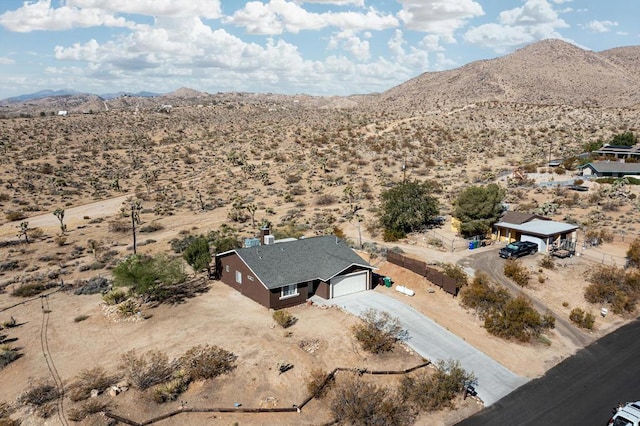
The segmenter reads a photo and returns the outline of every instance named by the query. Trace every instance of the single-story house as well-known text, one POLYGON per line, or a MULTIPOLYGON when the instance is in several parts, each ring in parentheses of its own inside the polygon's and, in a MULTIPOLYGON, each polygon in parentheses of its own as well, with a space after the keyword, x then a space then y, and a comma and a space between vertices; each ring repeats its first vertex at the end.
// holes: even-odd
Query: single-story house
POLYGON ((640 158, 640 146, 638 145, 629 146, 619 145, 608 145, 608 144, 590 153, 602 156, 611 156, 617 159, 622 158, 622 159, 629 158, 640 158))
POLYGON ((594 162, 588 163, 579 167, 581 170, 583 176, 612 177, 620 178, 626 176, 636 176, 640 175, 640 163, 629 163, 610 161, 596 161, 594 162))
POLYGON ((568 241, 574 244, 577 240, 577 225, 554 221, 542 216, 519 212, 508 212, 502 216, 501 220, 494 225, 496 240, 509 242, 516 241, 529 241, 537 243, 539 252, 549 252, 552 246, 559 246, 562 241, 568 241))
POLYGON ((237 290, 242 294, 268 308, 279 309, 303 303, 313 295, 328 299, 371 289, 373 267, 352 250, 344 241, 334 236, 323 236, 280 242, 276 242, 267 235, 262 235, 262 245, 231 250, 216 255, 216 274, 221 281, 237 290))

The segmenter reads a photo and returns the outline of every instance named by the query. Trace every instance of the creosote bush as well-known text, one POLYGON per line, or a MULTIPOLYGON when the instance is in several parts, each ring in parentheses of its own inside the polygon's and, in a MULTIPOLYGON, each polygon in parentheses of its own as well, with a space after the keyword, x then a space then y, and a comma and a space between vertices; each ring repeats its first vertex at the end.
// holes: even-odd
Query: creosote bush
POLYGON ((335 378, 333 375, 329 380, 327 373, 320 369, 315 369, 311 371, 311 372, 307 380, 307 389, 310 394, 316 398, 322 399, 326 396, 328 392, 333 386, 335 382, 335 378))
POLYGON ((191 380, 204 380, 213 378, 223 374, 229 373, 235 369, 237 356, 235 354, 217 346, 202 345, 193 347, 186 352, 178 361, 180 367, 191 380))
POLYGON ((126 300, 127 298, 127 294, 125 290, 120 289, 116 289, 108 292, 109 293, 104 294, 102 298, 104 302, 108 305, 116 305, 126 300))
POLYGON ((296 319, 290 312, 285 309, 280 309, 282 310, 277 310, 273 312, 272 316, 275 321, 279 325, 283 328, 287 328, 291 326, 295 323, 296 319))
POLYGON ((400 426, 413 424, 416 416, 415 411, 407 409, 401 402, 397 393, 387 388, 366 382, 360 378, 349 378, 335 387, 334 395, 330 404, 331 411, 336 421, 340 424, 363 426, 368 425, 393 425, 400 426))
POLYGON ((91 399, 86 401, 79 407, 74 407, 70 409, 67 413, 69 420, 76 422, 79 422, 85 419, 87 416, 104 411, 108 407, 108 403, 105 402, 98 399, 91 399))
POLYGON ((593 329, 595 321, 595 316, 590 313, 585 313, 585 311, 580 308, 574 308, 571 312, 569 318, 572 322, 579 326, 579 327, 591 330, 593 329))
POLYGON ((471 373, 465 371, 460 365, 459 361, 449 360, 448 362, 440 361, 435 372, 431 374, 424 373, 417 376, 405 376, 401 383, 399 392, 403 401, 406 401, 413 406, 419 411, 436 411, 445 408, 454 408, 454 398, 461 393, 466 385, 470 384, 476 380, 475 376, 471 373))
POLYGON ((14 361, 21 357, 22 355, 17 348, 13 348, 6 344, 0 344, 0 370, 1 370, 14 361))
POLYGON ((507 259, 504 266, 504 274, 515 282, 522 287, 529 285, 530 275, 529 270, 525 266, 524 267, 520 261, 512 259, 507 259))
POLYGON ((407 336, 407 331, 402 328, 398 318, 392 316, 387 312, 382 312, 372 309, 367 309, 361 316, 362 322, 352 326, 352 331, 364 350, 375 354, 393 351, 396 342, 406 340, 407 336))
POLYGON ((609 303, 611 307, 612 312, 618 314, 634 312, 638 301, 640 297, 640 270, 634 268, 627 270, 613 266, 599 265, 591 270, 586 278, 592 283, 586 287, 584 296, 587 301, 591 303, 609 303))
POLYGON ((144 390, 150 387, 170 380, 174 370, 174 366, 170 364, 167 356, 159 351, 150 351, 143 355, 139 356, 132 350, 122 355, 119 367, 133 386, 141 390, 144 390))
POLYGON ((76 376, 75 381, 70 384, 67 391, 69 398, 73 401, 81 401, 89 398, 92 389, 96 389, 103 391, 118 381, 119 377, 115 375, 110 375, 101 367, 97 367, 90 369, 84 369, 76 376))
POLYGON ((555 263, 552 257, 550 256, 543 256, 539 262, 538 265, 543 268, 547 269, 552 270, 555 268, 555 263))
POLYGON ((484 326, 489 333, 506 339, 515 338, 524 342, 530 341, 532 337, 539 337, 544 330, 555 326, 555 318, 548 313, 543 317, 534 309, 530 301, 523 297, 512 297, 504 288, 491 286, 488 277, 484 274, 477 274, 471 284, 462 290, 460 295, 463 306, 474 309, 484 321, 484 326))

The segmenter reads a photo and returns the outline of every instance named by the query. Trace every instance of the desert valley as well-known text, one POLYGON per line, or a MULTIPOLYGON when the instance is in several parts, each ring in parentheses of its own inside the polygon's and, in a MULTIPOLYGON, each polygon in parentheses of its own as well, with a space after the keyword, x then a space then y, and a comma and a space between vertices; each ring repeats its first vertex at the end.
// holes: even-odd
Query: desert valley
POLYGON ((0 102, 0 253, 0 424, 115 424, 127 420, 139 424, 167 413, 183 412, 156 424, 349 424, 335 404, 351 388, 371 392, 397 424, 452 425, 483 408, 483 400, 458 392, 446 403, 400 416, 395 406, 412 383, 438 374, 438 360, 424 359, 409 343, 397 342, 389 352, 366 351, 352 331, 364 320, 339 307, 309 302, 286 308, 292 320, 282 328, 277 314, 184 260, 187 247, 199 236, 207 238, 213 255, 237 248, 233 244, 257 237, 264 226, 278 239, 336 235, 373 267, 375 276, 392 278, 393 287, 374 280, 372 291, 403 302, 525 380, 535 378, 588 344, 636 318, 637 285, 622 308, 611 301, 594 303, 584 296, 597 271, 606 271, 630 282, 636 277, 629 253, 640 233, 638 179, 600 179, 582 174, 587 162, 620 160, 591 152, 621 135, 640 135, 640 46, 592 52, 558 40, 544 40, 498 59, 476 62, 454 70, 425 74, 385 92, 344 97, 239 93, 208 94, 185 88, 155 97, 122 96, 111 99, 82 94, 0 102), (505 275, 498 250, 506 245, 489 232, 482 237, 488 245, 469 251, 469 241, 455 229, 456 202, 465 189, 495 184, 505 191, 500 204, 512 212, 542 216, 576 226, 575 256, 562 258, 539 252, 516 261, 528 279, 519 285, 505 275), (458 296, 453 297, 422 276, 386 260, 390 251, 419 260, 441 271, 465 271, 469 285, 479 273, 514 297, 523 297, 556 323, 529 339, 507 338, 489 332, 482 313, 458 296), (443 222, 392 239, 380 224, 382 194, 406 182, 427 183, 443 222), (114 285, 114 273, 134 252, 177 267, 172 272, 185 278, 160 299, 128 292, 114 285), (196 355, 213 348, 227 364, 216 364, 215 374, 194 373, 185 381, 171 366, 200 365, 196 355), (166 366, 162 381, 136 386, 139 369, 166 366), (336 368, 349 370, 336 372, 325 395, 312 386, 336 368), (363 371, 401 371, 432 362, 406 375, 367 375, 363 371), (574 318, 578 310, 593 319, 589 327, 574 318), (415 291, 413 297, 396 291, 397 284, 415 291))

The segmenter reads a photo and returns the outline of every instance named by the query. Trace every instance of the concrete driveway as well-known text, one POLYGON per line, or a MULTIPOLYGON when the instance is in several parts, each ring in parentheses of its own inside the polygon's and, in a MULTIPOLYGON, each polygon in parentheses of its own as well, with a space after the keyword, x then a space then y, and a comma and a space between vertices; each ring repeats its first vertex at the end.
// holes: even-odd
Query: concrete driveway
POLYGON ((477 384, 476 389, 485 406, 489 406, 508 394, 528 381, 529 379, 518 376, 485 354, 461 339, 411 307, 395 299, 374 291, 365 291, 329 300, 313 297, 314 303, 337 306, 355 315, 359 315, 365 310, 370 308, 380 311, 387 311, 391 316, 399 318, 402 327, 408 331, 409 337, 406 343, 415 351, 423 357, 433 362, 450 359, 459 360, 463 368, 474 373, 477 378, 477 384))

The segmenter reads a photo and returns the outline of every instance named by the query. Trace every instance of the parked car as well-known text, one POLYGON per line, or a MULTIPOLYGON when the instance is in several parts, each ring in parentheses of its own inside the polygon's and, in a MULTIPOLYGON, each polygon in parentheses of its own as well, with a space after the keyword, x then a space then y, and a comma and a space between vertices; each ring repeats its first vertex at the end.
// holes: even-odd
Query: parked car
POLYGON ((640 401, 636 402, 629 402, 625 404, 621 404, 616 410, 612 418, 608 421, 608 426, 640 426, 640 401))
POLYGON ((501 258, 509 259, 514 258, 518 258, 525 255, 530 254, 536 253, 538 250, 538 244, 532 242, 526 241, 519 241, 510 243, 506 246, 500 250, 499 254, 501 258))

